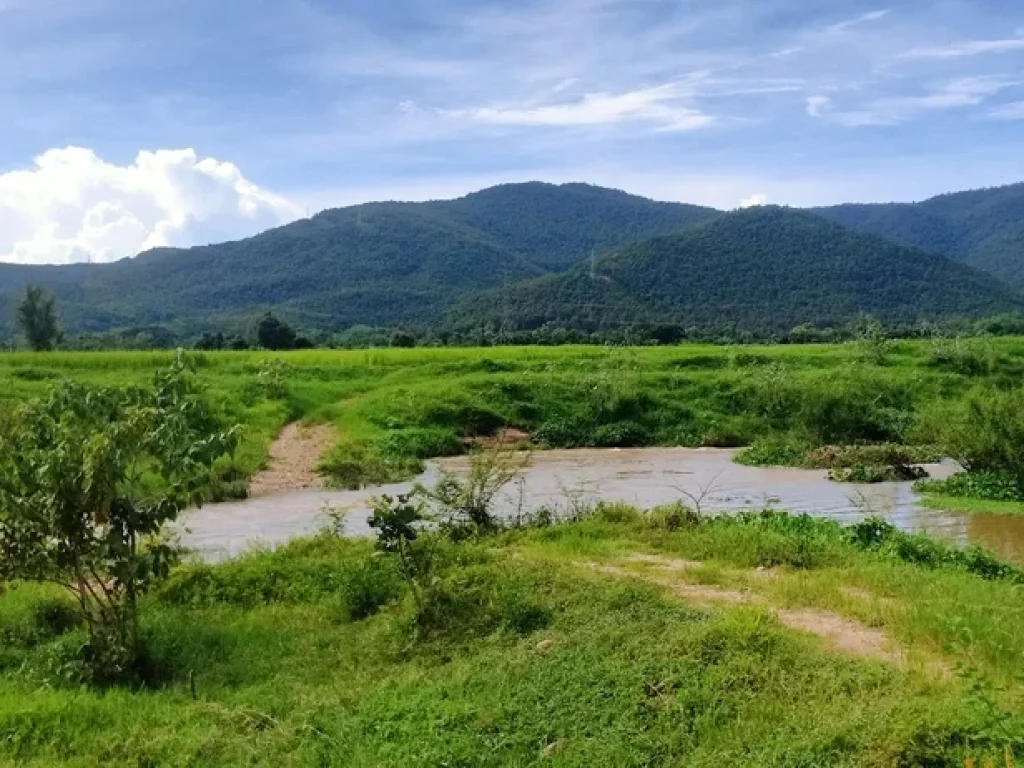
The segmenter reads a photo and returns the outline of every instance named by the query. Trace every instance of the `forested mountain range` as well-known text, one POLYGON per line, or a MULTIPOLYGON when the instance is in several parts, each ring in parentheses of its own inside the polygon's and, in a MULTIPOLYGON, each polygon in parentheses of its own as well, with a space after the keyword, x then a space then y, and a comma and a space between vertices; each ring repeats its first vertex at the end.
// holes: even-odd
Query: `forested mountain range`
POLYGON ((788 331, 798 324, 844 325, 866 312, 888 323, 903 324, 955 316, 976 317, 1024 309, 1024 300, 997 279, 944 257, 915 250, 829 222, 809 212, 766 206, 733 212, 675 234, 646 240, 605 255, 592 264, 581 263, 565 272, 474 295, 456 305, 446 318, 454 329, 473 327, 484 322, 514 329, 532 329, 547 325, 593 330, 634 322, 768 334, 788 331))
POLYGON ((1024 183, 1009 186, 942 195, 919 203, 851 204, 815 209, 814 212, 841 224, 869 232, 902 244, 945 255, 987 272, 1006 281, 1018 289, 1024 289, 1024 183))
POLYGON ((185 249, 159 249, 111 264, 40 267, 0 264, 0 336, 12 334, 13 303, 29 282, 43 284, 55 294, 69 334, 141 327, 165 329, 183 339, 205 330, 239 330, 270 309, 304 329, 340 330, 357 324, 386 327, 462 327, 495 319, 494 297, 502 296, 499 321, 533 326, 541 317, 571 327, 664 320, 688 326, 740 326, 762 331, 804 322, 827 324, 863 311, 900 321, 929 316, 973 316, 1020 308, 1016 294, 994 280, 934 254, 943 254, 1005 276, 1023 275, 1024 185, 948 196, 914 205, 842 206, 805 213, 776 209, 731 213, 677 203, 663 203, 587 184, 505 184, 454 200, 419 203, 374 203, 336 209, 240 241, 185 249), (854 233, 814 216, 879 235, 893 242, 854 233), (916 245, 929 254, 892 244, 916 245))

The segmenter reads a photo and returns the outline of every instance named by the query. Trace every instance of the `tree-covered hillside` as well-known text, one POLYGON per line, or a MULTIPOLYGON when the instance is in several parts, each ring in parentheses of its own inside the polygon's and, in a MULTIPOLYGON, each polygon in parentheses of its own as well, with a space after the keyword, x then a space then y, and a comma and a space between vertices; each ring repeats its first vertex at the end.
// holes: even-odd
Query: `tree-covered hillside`
MULTIPOLYGON (((143 331, 161 338, 190 337, 208 331, 240 332, 269 309, 306 331, 337 331, 356 326, 437 328, 449 311, 446 327, 464 328, 488 319, 503 327, 532 328, 549 321, 569 327, 588 328, 667 321, 697 328, 786 329, 797 323, 833 324, 865 311, 897 322, 1017 309, 1019 302, 1007 289, 967 268, 824 222, 811 214, 777 210, 724 213, 707 208, 655 201, 589 185, 530 183, 498 186, 454 200, 422 203, 374 203, 333 210, 239 241, 187 249, 160 249, 112 264, 33 267, 0 264, 0 338, 12 336, 14 302, 29 282, 43 285, 55 295, 67 334, 143 331)), ((916 206, 847 206, 814 212, 932 252, 947 252, 1013 278, 1024 232, 1023 186, 941 197, 916 206)))
POLYGON ((535 263, 554 270, 564 268, 590 256, 592 252, 600 252, 654 236, 677 232, 689 226, 713 219, 722 214, 715 209, 676 203, 659 202, 618 191, 585 184, 569 184, 558 186, 540 183, 502 185, 484 190, 456 200, 428 203, 430 207, 453 220, 487 233, 492 240, 525 256, 535 263))
POLYGON ((0 264, 0 333, 9 322, 12 297, 32 281, 43 285, 56 294, 66 326, 72 332, 101 331, 132 326, 169 325, 186 331, 231 325, 274 308, 304 326, 337 329, 357 324, 381 325, 426 324, 438 318, 446 307, 468 292, 538 276, 570 264, 597 249, 616 247, 640 238, 674 231, 718 214, 714 210, 672 203, 659 203, 612 190, 578 184, 559 186, 534 183, 497 187, 456 200, 425 203, 375 203, 334 210, 240 241, 188 249, 160 249, 109 265, 58 267, 29 267, 0 264))
POLYGON ((827 222, 807 212, 780 208, 759 208, 735 212, 681 233, 640 242, 599 259, 594 267, 583 263, 565 273, 470 297, 452 310, 448 320, 455 329, 490 324, 515 330, 537 328, 547 323, 590 330, 628 322, 665 323, 683 327, 732 329, 763 333, 786 331, 801 323, 840 325, 868 312, 888 322, 911 323, 921 319, 982 315, 1024 309, 1024 302, 993 278, 945 258, 907 248, 827 222))
POLYGON ((950 256, 1005 280, 1018 288, 1024 288, 1024 183, 1009 186, 943 195, 915 204, 890 204, 844 205, 814 210, 818 214, 844 225, 867 231, 902 244, 950 256))

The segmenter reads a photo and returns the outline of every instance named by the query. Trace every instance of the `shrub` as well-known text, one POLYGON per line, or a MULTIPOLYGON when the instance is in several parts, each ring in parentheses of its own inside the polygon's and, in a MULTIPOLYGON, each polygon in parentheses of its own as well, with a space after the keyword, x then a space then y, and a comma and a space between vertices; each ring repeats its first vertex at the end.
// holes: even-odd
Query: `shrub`
POLYGON ((484 636, 503 628, 519 634, 528 634, 549 625, 551 617, 550 611, 530 598, 530 590, 526 584, 507 578, 485 566, 471 566, 459 570, 439 582, 430 590, 416 616, 416 626, 426 637, 442 635, 463 639, 484 636))
POLYGON ((378 557, 369 559, 348 569, 343 575, 340 590, 340 602, 343 617, 351 621, 358 621, 374 615, 385 605, 398 599, 402 592, 402 579, 400 574, 388 560, 378 557))
POLYGON ((920 482, 915 487, 917 491, 956 497, 974 498, 993 501, 1024 501, 1024 485, 1017 479, 1005 473, 991 472, 963 472, 943 480, 932 480, 920 482))
POLYGON ((418 459, 457 455, 463 452, 463 445, 453 430, 438 428, 407 428, 388 432, 383 438, 378 440, 375 446, 377 453, 389 459, 403 459, 411 457, 418 459))
POLYGON ((1024 484, 1024 388, 1001 390, 986 386, 973 388, 963 400, 936 404, 923 414, 917 430, 930 442, 934 442, 948 456, 954 459, 970 472, 992 472, 1005 474, 1024 484))

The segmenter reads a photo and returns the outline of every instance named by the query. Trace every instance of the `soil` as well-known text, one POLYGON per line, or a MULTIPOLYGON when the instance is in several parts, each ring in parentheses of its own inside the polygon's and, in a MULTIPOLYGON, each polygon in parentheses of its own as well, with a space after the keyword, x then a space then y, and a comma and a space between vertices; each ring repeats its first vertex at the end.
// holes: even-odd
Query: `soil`
POLYGON ((285 426, 270 447, 267 466, 251 478, 249 496, 256 497, 287 491, 320 488, 324 486, 324 481, 317 471, 317 466, 325 450, 333 443, 335 436, 333 428, 328 425, 301 426, 296 422, 285 426))

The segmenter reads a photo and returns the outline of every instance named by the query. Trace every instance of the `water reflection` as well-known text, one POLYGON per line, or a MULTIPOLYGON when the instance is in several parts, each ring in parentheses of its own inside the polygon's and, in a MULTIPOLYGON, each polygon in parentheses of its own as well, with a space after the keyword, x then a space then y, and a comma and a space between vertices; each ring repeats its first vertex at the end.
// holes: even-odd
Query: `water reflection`
MULTIPOLYGON (((960 544, 978 542, 1007 558, 1024 562, 1024 516, 989 516, 942 512, 922 507, 910 483, 840 484, 829 481, 824 471, 740 466, 732 462, 735 450, 709 449, 605 449, 539 452, 534 453, 520 483, 508 486, 498 504, 503 514, 544 505, 557 507, 600 500, 626 501, 643 508, 697 496, 706 511, 729 511, 770 507, 819 515, 850 523, 871 515, 881 515, 903 529, 928 532, 960 544)), ((366 535, 369 500, 376 495, 408 492, 411 482, 356 491, 298 491, 234 503, 210 505, 187 516, 183 541, 212 560, 238 553, 254 543, 276 544, 300 535, 312 533, 324 524, 324 505, 349 512, 346 530, 350 535, 366 535)), ((467 467, 467 459, 463 457, 434 462, 420 480, 429 483, 442 466, 459 472, 467 467)), ((955 468, 950 464, 927 466, 933 477, 949 476, 955 468)))

